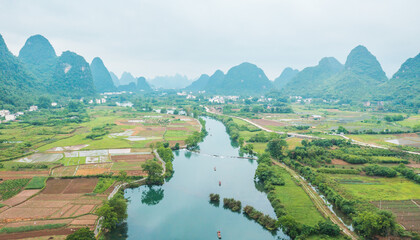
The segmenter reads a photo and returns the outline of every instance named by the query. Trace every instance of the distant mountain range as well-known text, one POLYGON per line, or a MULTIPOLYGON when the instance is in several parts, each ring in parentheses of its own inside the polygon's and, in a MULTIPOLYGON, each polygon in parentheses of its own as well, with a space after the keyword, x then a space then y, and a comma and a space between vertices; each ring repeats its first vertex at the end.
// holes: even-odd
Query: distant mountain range
POLYGON ((211 76, 203 74, 195 81, 191 82, 187 77, 178 74, 174 76, 155 77, 148 82, 144 77, 137 78, 125 71, 120 78, 108 70, 100 58, 94 58, 90 64, 81 56, 73 52, 67 51, 58 56, 49 41, 41 35, 36 35, 29 37, 16 58, 9 50, 0 34, 0 108, 18 107, 22 108, 34 103, 40 96, 49 95, 54 98, 59 97, 79 98, 83 97, 94 96, 99 93, 113 91, 147 92, 152 90, 151 85, 159 89, 182 89, 193 92, 204 91, 209 94, 238 95, 260 95, 273 91, 279 92, 283 97, 294 96, 299 96, 311 98, 336 99, 351 102, 356 102, 372 100, 381 101, 387 101, 419 108, 420 104, 420 54, 407 60, 391 78, 387 78, 379 62, 373 54, 364 46, 356 46, 349 54, 344 65, 332 57, 322 58, 316 66, 308 67, 300 71, 290 68, 286 68, 279 77, 273 81, 269 80, 262 69, 253 64, 245 62, 229 69, 226 74, 220 70, 215 71, 211 76))
POLYGON ((261 94, 267 92, 273 88, 273 84, 266 76, 262 69, 253 64, 245 62, 237 66, 232 67, 225 75, 221 70, 217 70, 212 76, 203 75, 197 80, 193 82, 190 86, 186 87, 186 90, 197 91, 205 91, 209 93, 220 94, 238 94, 242 95, 247 94, 261 94))
POLYGON ((173 76, 157 76, 153 78, 148 80, 149 83, 156 88, 161 89, 181 89, 191 84, 192 81, 187 78, 189 77, 178 74, 177 74, 173 76))
POLYGON ((82 56, 70 51, 63 52, 61 56, 57 56, 53 47, 47 39, 40 35, 36 35, 29 37, 20 51, 18 57, 15 57, 9 50, 1 35, 0 36, 0 108, 12 109, 16 108, 21 109, 35 103, 40 96, 48 95, 54 98, 59 98, 63 97, 76 98, 94 96, 98 93, 117 91, 121 89, 128 89, 133 92, 146 91, 151 91, 150 87, 144 78, 134 78, 130 73, 124 73, 120 80, 114 74, 109 72, 101 59, 97 57, 93 59, 92 63, 88 64, 82 56))
POLYGON ((289 68, 284 69, 281 75, 272 82, 268 80, 263 71, 254 64, 243 63, 230 69, 226 75, 218 69, 211 77, 205 74, 184 89, 191 92, 203 91, 214 94, 256 95, 274 91, 278 92, 283 96, 300 96, 304 97, 342 100, 346 102, 356 102, 372 100, 381 101, 391 101, 420 108, 420 54, 413 58, 408 59, 394 76, 388 80, 379 62, 373 54, 364 46, 357 46, 350 52, 344 65, 333 57, 322 58, 316 66, 308 67, 300 71, 289 68))

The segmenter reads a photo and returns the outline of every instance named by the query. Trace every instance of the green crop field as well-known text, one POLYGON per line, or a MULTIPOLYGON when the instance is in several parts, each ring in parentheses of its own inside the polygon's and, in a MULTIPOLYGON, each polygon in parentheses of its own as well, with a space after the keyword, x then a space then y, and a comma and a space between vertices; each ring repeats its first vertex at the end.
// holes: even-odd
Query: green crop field
POLYGON ((41 189, 45 187, 46 181, 48 178, 49 177, 36 176, 34 177, 33 177, 31 181, 26 185, 25 189, 41 189))
POLYGON ((282 176, 285 181, 285 186, 275 186, 275 192, 276 196, 281 202, 284 206, 287 213, 291 215, 298 222, 312 226, 316 225, 319 221, 324 220, 321 214, 316 208, 314 204, 304 190, 293 181, 291 175, 287 171, 280 167, 276 166, 276 168, 280 171, 282 176))
POLYGON ((399 200, 416 199, 420 199, 420 185, 401 177, 389 178, 376 177, 372 177, 352 175, 337 175, 331 174, 330 177, 339 183, 341 189, 347 194, 351 195, 355 199, 366 201, 391 200, 399 200))
POLYGON ((0 199, 5 200, 10 198, 17 194, 27 185, 30 180, 31 179, 14 179, 12 180, 6 180, 1 183, 0 184, 0 199))

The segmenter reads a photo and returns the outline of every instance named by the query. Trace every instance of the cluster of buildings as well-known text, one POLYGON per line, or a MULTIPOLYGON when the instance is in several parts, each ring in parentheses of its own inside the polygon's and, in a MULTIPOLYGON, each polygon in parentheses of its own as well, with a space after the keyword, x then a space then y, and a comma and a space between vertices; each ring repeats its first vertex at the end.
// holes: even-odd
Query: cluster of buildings
POLYGON ((239 96, 218 96, 218 95, 208 99, 209 102, 214 103, 224 103, 228 101, 234 101, 234 102, 239 100, 239 96))
MULTIPOLYGON (((90 104, 103 104, 107 102, 106 98, 108 97, 106 96, 102 97, 104 98, 96 99, 91 99, 87 102, 90 104)), ((84 102, 84 98, 82 98, 81 97, 80 102, 84 102)))
MULTIPOLYGON (((2 121, 5 122, 14 121, 19 116, 24 115, 24 112, 20 112, 12 113, 8 110, 0 110, 0 118, 3 118, 5 119, 3 120, 0 119, 0 124, 2 121)), ((25 110, 31 112, 35 111, 38 111, 38 106, 32 105, 34 106, 29 106, 31 107, 27 110, 25 110)))

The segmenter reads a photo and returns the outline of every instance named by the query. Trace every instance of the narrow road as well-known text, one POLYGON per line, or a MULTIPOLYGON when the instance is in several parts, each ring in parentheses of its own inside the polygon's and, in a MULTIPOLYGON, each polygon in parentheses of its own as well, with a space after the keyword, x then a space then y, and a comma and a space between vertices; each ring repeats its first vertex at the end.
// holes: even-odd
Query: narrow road
POLYGON ((318 210, 323 214, 325 218, 329 218, 332 222, 339 226, 343 233, 351 238, 351 239, 356 240, 358 239, 357 235, 353 232, 348 229, 343 223, 325 204, 324 200, 320 197, 316 191, 311 188, 307 182, 303 179, 292 169, 282 163, 272 160, 272 163, 283 168, 290 173, 302 187, 307 194, 315 205, 318 210))

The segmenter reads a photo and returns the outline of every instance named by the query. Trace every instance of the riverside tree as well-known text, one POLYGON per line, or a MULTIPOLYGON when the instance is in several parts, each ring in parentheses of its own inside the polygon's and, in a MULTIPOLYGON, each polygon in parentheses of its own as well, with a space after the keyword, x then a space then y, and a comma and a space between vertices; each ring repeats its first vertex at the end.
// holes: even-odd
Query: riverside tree
POLYGON ((283 139, 274 139, 270 141, 267 146, 268 151, 272 157, 276 159, 281 160, 285 157, 284 152, 286 151, 287 147, 287 142, 283 139))
POLYGON ((162 185, 164 180, 162 175, 163 167, 155 160, 147 160, 142 166, 143 170, 147 172, 148 174, 146 181, 148 185, 162 185))

